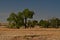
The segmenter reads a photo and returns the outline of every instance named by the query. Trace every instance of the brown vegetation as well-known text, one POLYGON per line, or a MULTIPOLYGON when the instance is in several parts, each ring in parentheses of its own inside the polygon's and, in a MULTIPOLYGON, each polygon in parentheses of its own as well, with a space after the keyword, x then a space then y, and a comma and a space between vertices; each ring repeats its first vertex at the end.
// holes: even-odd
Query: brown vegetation
POLYGON ((26 29, 12 29, 4 28, 0 28, 0 40, 60 40, 60 28, 57 29, 53 28, 47 28, 49 29, 45 28, 38 28, 26 29))

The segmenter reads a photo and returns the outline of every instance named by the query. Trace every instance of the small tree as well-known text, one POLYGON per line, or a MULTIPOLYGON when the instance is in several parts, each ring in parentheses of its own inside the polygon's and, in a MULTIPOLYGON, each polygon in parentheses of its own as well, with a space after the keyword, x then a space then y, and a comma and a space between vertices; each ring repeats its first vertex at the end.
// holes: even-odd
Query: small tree
POLYGON ((28 20, 28 27, 33 28, 37 25, 38 25, 38 21, 35 20, 31 21, 33 20, 28 20))
POLYGON ((50 18, 50 23, 53 28, 59 28, 60 22, 58 18, 52 18, 51 20, 50 18))
POLYGON ((39 25, 40 26, 42 26, 44 28, 48 28, 49 24, 49 22, 45 20, 40 20, 39 25))
POLYGON ((36 25, 38 25, 38 21, 37 20, 33 20, 34 27, 36 25))
POLYGON ((32 28, 36 25, 32 22, 34 21, 28 20, 28 24, 27 22, 28 26, 28 27, 32 28))

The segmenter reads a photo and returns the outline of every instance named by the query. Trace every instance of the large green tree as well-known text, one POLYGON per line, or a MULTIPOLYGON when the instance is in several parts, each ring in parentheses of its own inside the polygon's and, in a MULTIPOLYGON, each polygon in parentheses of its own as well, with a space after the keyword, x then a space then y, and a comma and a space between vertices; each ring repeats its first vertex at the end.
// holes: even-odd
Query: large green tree
POLYGON ((25 24, 25 29, 27 26, 27 19, 29 18, 33 18, 34 12, 29 10, 30 9, 24 9, 23 12, 25 24))
POLYGON ((19 26, 25 25, 25 28, 27 28, 27 19, 30 18, 28 19, 33 18, 34 12, 29 10, 30 9, 25 9, 21 12, 18 12, 18 14, 12 13, 11 13, 7 19, 8 22, 9 20, 9 24, 10 26, 14 26, 18 28, 19 28, 19 26))

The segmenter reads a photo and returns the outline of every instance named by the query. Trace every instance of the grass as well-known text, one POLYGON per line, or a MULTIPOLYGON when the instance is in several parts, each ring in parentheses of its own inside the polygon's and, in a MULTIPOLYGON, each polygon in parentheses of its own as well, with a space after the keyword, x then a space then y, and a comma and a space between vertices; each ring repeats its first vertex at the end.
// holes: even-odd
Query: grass
POLYGON ((37 28, 27 29, 12 29, 4 28, 0 28, 0 40, 6 40, 4 39, 8 40, 12 39, 10 40, 18 40, 16 39, 20 40, 18 39, 27 40, 36 40, 34 39, 38 40, 42 39, 41 40, 50 40, 51 39, 51 40, 55 39, 58 40, 59 39, 60 40, 60 28, 57 29, 53 28, 47 28, 49 29, 45 28, 41 28, 35 29, 37 28), (49 38, 50 38, 50 39, 49 39, 49 38))

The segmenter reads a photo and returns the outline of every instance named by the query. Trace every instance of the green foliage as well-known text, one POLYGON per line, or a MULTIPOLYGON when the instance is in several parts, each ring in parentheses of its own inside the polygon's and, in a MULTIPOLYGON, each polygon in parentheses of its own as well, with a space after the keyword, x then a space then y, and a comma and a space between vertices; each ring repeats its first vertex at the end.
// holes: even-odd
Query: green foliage
POLYGON ((14 28, 20 28, 20 25, 21 27, 24 23, 23 17, 22 16, 20 11, 18 14, 12 13, 10 15, 7 19, 8 22, 9 20, 9 27, 14 28))
POLYGON ((34 26, 33 21, 29 20, 28 21, 27 25, 28 23, 28 27, 33 28, 34 26))
POLYGON ((39 24, 37 20, 32 20, 34 21, 30 20, 27 20, 33 18, 34 12, 29 10, 30 9, 25 9, 21 12, 16 13, 18 14, 12 13, 11 13, 7 19, 7 20, 9 23, 9 27, 12 28, 18 28, 18 30, 21 26, 25 26, 25 28, 32 27, 33 28, 37 25, 42 26, 44 28, 49 28, 51 26, 53 28, 59 28, 60 24, 60 19, 56 18, 54 18, 47 20, 41 20, 40 19, 39 24))
POLYGON ((9 25, 14 28, 16 27, 17 28, 21 28, 19 27, 24 25, 24 20, 25 22, 25 29, 27 26, 27 19, 29 18, 33 18, 33 16, 34 12, 29 10, 30 9, 26 9, 24 10, 22 11, 24 12, 18 12, 18 14, 12 13, 10 15, 7 19, 8 22, 9 20, 9 25))
POLYGON ((34 12, 29 10, 30 9, 24 9, 23 12, 24 17, 27 18, 33 18, 34 12))
POLYGON ((33 24, 36 25, 38 25, 38 21, 37 20, 33 20, 33 24))
POLYGON ((44 27, 45 28, 59 28, 60 26, 60 19, 56 18, 52 18, 52 19, 47 20, 49 21, 44 20, 40 20, 39 25, 40 26, 44 27))
POLYGON ((27 19, 29 18, 33 18, 34 12, 29 10, 30 9, 24 9, 23 12, 25 23, 25 29, 27 26, 27 19))
POLYGON ((8 16, 7 21, 12 22, 16 21, 17 15, 15 13, 11 13, 9 17, 8 16))
POLYGON ((28 26, 28 27, 33 28, 38 24, 38 21, 35 20, 31 21, 33 20, 28 20, 28 24, 27 22, 28 26))
POLYGON ((38 21, 37 20, 33 20, 31 24, 32 29, 33 28, 37 25, 38 25, 38 21))
POLYGON ((54 18, 50 19, 50 25, 54 28, 59 28, 60 24, 60 20, 57 18, 54 18))
POLYGON ((49 24, 49 22, 45 20, 41 20, 39 23, 39 26, 41 26, 45 28, 48 28, 49 24))

